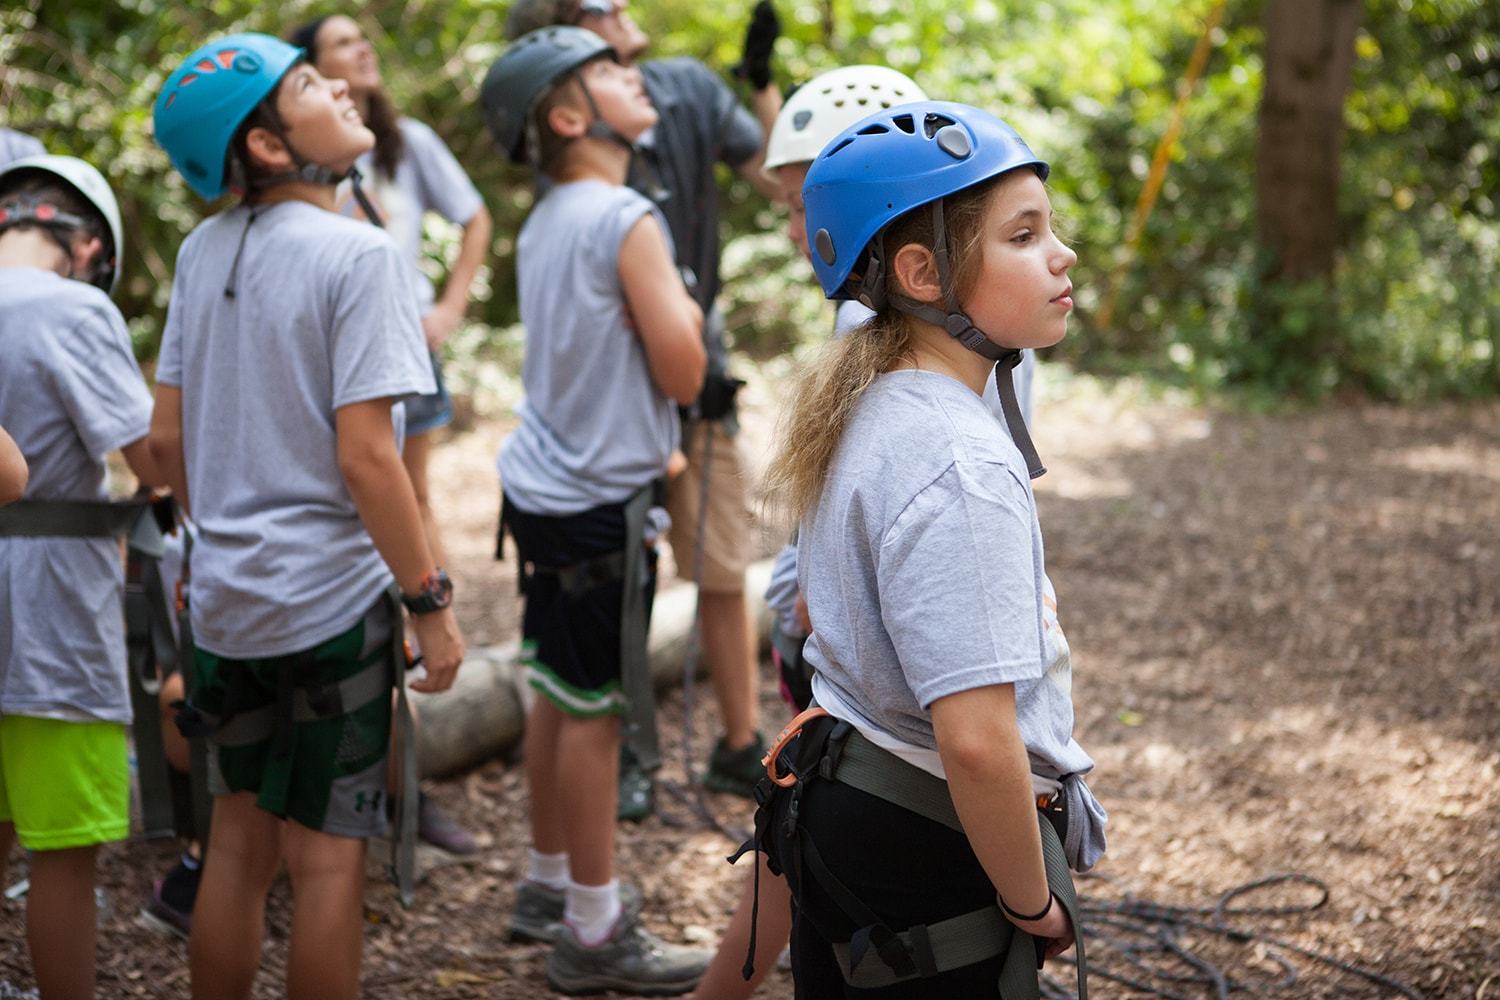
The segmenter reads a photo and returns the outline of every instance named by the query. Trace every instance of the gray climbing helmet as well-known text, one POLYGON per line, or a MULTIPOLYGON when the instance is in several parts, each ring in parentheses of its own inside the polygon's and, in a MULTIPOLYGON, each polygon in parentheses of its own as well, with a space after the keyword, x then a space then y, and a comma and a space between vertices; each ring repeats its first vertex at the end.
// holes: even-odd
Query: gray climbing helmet
MULTIPOLYGON (((601 37, 586 29, 564 25, 553 25, 533 31, 516 40, 489 69, 481 87, 481 102, 486 122, 497 143, 514 163, 527 163, 528 138, 536 105, 554 86, 589 62, 602 57, 617 59, 617 54, 601 37)), ((602 124, 596 115, 595 127, 602 124)))

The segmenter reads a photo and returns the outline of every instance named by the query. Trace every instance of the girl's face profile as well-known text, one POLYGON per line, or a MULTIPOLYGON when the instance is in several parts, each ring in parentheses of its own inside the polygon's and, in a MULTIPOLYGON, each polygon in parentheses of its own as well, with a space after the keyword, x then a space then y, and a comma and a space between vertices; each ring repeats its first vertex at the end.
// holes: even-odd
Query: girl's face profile
POLYGON ((974 324, 994 342, 1011 348, 1039 348, 1053 345, 1063 338, 1073 305, 1072 286, 1068 273, 1078 256, 1053 233, 1051 204, 1042 180, 1030 169, 1021 169, 1004 178, 988 196, 979 246, 983 258, 977 283, 963 304, 974 324))
POLYGON ((327 79, 306 62, 293 66, 277 91, 276 106, 288 139, 304 160, 336 170, 345 170, 360 156, 374 147, 374 135, 363 123, 357 107, 350 96, 348 84, 344 81, 327 79))

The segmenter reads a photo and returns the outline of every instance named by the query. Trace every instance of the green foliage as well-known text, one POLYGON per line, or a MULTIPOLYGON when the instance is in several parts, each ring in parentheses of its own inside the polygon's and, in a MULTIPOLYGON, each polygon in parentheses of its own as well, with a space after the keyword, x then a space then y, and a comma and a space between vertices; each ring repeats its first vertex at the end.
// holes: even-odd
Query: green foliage
MULTIPOLYGON (((996 109, 1053 163, 1053 205, 1081 257, 1074 274, 1080 321, 1056 352, 1085 369, 1142 371, 1201 389, 1239 381, 1275 397, 1351 389, 1399 398, 1495 392, 1500 386, 1500 228, 1495 219, 1500 173, 1500 7, 1489 0, 1369 0, 1348 107, 1341 207, 1343 251, 1334 286, 1282 290, 1263 300, 1275 319, 1272 332, 1252 337, 1248 311, 1256 268, 1252 182, 1263 43, 1260 0, 1230 0, 1205 76, 1192 100, 1161 196, 1132 256, 1123 237, 1211 0, 1166 4, 1148 0, 777 0, 786 32, 777 49, 777 73, 784 84, 851 62, 881 62, 912 74, 930 93, 996 109), (1110 275, 1120 271, 1120 295, 1111 330, 1094 322, 1110 275)), ((174 62, 205 37, 233 30, 285 31, 309 16, 337 9, 320 0, 270 5, 244 0, 183 4, 157 0, 25 0, 0 12, 0 121, 102 165, 120 191, 129 236, 121 298, 143 358, 153 355, 180 239, 208 210, 171 170, 150 136, 150 103, 174 62)), ((497 157, 476 109, 478 82, 502 47, 504 0, 379 0, 355 11, 381 53, 388 87, 402 110, 435 126, 474 177, 496 218, 495 252, 470 327, 453 344, 455 384, 492 386, 513 376, 516 356, 513 239, 532 200, 530 179, 497 157)), ((803 262, 782 236, 782 214, 726 170, 726 316, 738 347, 766 358, 825 336, 831 321, 803 262)), ((722 70, 736 62, 750 2, 720 6, 688 0, 638 0, 631 10, 654 37, 653 55, 693 55, 722 70)), ((455 248, 450 227, 433 223, 427 232, 428 268, 439 277, 455 248)))

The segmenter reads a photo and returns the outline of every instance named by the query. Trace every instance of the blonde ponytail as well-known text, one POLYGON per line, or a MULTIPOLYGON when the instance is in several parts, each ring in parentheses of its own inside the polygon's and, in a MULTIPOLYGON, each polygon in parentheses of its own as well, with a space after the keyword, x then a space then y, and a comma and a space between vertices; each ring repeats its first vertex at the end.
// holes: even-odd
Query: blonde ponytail
MULTIPOLYGON (((762 492, 769 507, 797 523, 816 505, 835 454, 856 404, 878 375, 891 370, 911 353, 911 319, 888 305, 867 323, 825 346, 810 367, 795 381, 790 402, 779 424, 777 450, 765 475, 762 492)), ((960 300, 966 299, 977 283, 982 257, 980 250, 986 205, 1001 178, 996 178, 947 197, 944 208, 954 284, 960 300)), ((933 250, 935 241, 930 212, 924 205, 893 221, 886 234, 887 259, 894 259, 896 250, 911 243, 933 250)), ((892 268, 886 280, 887 294, 905 294, 892 268)))
POLYGON ((910 350, 910 335, 906 317, 889 309, 843 337, 826 344, 813 364, 795 381, 790 404, 779 425, 777 452, 767 471, 763 489, 771 506, 799 522, 815 504, 823 488, 828 469, 856 404, 878 375, 893 368, 910 350))

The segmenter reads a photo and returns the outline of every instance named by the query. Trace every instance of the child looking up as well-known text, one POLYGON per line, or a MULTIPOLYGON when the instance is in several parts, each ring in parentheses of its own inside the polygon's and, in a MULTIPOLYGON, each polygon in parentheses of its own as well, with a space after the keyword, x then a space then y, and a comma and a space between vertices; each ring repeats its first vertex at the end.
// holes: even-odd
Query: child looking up
POLYGON ((623 904, 613 865, 624 668, 645 669, 645 623, 655 585, 654 552, 646 549, 644 521, 678 443, 677 405, 693 401, 703 380, 702 313, 678 275, 664 222, 650 201, 624 185, 635 140, 657 120, 637 73, 616 63, 614 51, 592 31, 561 26, 542 28, 518 39, 490 70, 481 92, 487 118, 500 147, 516 162, 528 162, 552 182, 528 218, 516 242, 520 312, 527 333, 519 427, 502 448, 503 523, 516 539, 524 584, 523 640, 530 683, 539 693, 528 718, 525 740, 532 840, 528 877, 518 888, 512 933, 556 942, 546 967, 550 984, 564 992, 682 993, 694 987, 709 953, 665 944, 641 928, 636 906, 623 904))
POLYGON ((435 692, 449 687, 464 651, 450 604, 453 587, 432 556, 393 428, 393 402, 434 389, 406 262, 383 231, 335 213, 335 187, 374 142, 343 82, 324 79, 297 49, 266 35, 240 33, 205 44, 169 76, 155 104, 156 138, 195 191, 210 199, 233 187, 244 201, 200 223, 179 251, 159 365, 151 449, 197 528, 190 560, 190 606, 194 643, 189 715, 213 731, 209 744, 213 823, 189 944, 194 997, 249 997, 259 958, 266 895, 283 860, 291 877, 293 908, 286 991, 293 998, 353 998, 358 992, 366 837, 383 832, 396 653, 392 648, 396 610, 386 595, 394 577, 421 648, 427 675, 412 687, 435 692))

